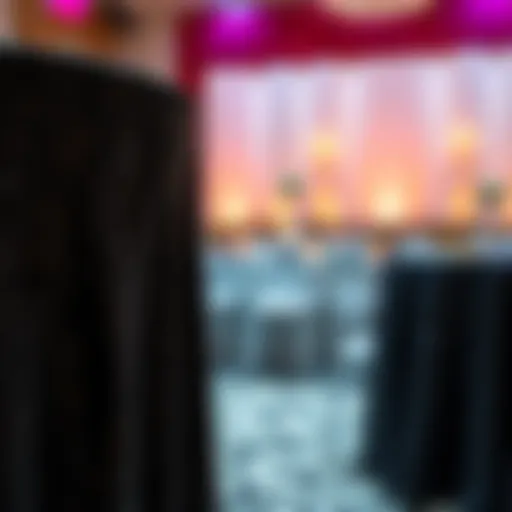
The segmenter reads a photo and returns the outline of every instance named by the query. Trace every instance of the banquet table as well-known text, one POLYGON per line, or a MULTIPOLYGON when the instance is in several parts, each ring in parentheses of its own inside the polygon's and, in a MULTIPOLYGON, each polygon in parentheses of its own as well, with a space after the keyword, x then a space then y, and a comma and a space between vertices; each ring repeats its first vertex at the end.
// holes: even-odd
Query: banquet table
POLYGON ((383 273, 383 293, 378 330, 379 351, 374 373, 371 410, 368 418, 366 468, 410 510, 418 510, 442 500, 452 500, 463 512, 499 512, 512 510, 512 413, 512 261, 481 257, 462 261, 445 259, 391 260, 383 273))

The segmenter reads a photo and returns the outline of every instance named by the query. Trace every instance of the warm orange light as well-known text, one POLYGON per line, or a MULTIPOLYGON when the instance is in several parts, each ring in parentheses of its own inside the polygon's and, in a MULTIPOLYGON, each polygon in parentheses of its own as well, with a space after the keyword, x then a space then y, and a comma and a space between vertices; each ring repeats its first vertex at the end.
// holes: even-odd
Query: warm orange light
POLYGON ((214 213, 215 222, 223 226, 232 227, 241 225, 245 223, 249 220, 250 212, 249 204, 245 197, 239 194, 233 194, 228 196, 219 197, 214 213))
POLYGON ((405 201, 402 189, 395 185, 388 185, 390 186, 385 186, 378 190, 373 201, 373 213, 376 221, 383 224, 393 224, 402 220, 406 214, 405 201))
POLYGON ((450 218, 456 222, 467 222, 473 219, 476 215, 476 200, 474 191, 469 188, 461 188, 453 193, 450 203, 450 218))
POLYGON ((314 160, 316 162, 322 163, 333 159, 340 150, 340 143, 331 134, 325 133, 316 136, 313 141, 311 147, 311 153, 314 160))
POLYGON ((448 149, 452 156, 456 158, 465 157, 469 157, 473 155, 477 148, 479 140, 479 133, 475 126, 470 123, 461 123, 461 124, 454 126, 448 137, 448 149))
POLYGON ((323 224, 332 224, 338 222, 341 216, 340 205, 340 201, 328 194, 318 194, 315 198, 312 205, 312 215, 315 220, 323 224))
POLYGON ((270 211, 271 221, 273 225, 279 228, 284 228, 292 224, 294 215, 295 208, 293 202, 286 199, 280 198, 276 198, 271 206, 270 211))
POLYGON ((366 20, 364 19, 379 19, 393 17, 411 16, 425 12, 435 4, 434 0, 320 0, 324 8, 336 14, 356 19, 366 20))
POLYGON ((508 224, 512 223, 512 187, 509 186, 507 189, 507 194, 506 192, 505 198, 502 209, 502 215, 504 222, 508 224))

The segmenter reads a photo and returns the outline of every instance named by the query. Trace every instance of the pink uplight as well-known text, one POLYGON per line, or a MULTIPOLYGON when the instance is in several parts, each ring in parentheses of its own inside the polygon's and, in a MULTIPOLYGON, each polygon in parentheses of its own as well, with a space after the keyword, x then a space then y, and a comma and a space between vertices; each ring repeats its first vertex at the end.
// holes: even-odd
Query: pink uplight
POLYGON ((45 0, 45 4, 51 15, 58 19, 67 23, 79 23, 85 21, 91 12, 92 8, 92 0, 45 0))

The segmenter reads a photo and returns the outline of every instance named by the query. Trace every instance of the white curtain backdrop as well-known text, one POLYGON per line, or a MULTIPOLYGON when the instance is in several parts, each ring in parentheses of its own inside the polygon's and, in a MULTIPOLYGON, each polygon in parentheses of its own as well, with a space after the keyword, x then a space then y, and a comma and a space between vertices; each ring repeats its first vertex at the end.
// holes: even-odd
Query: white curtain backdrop
MULTIPOLYGON (((210 71, 204 83, 204 106, 206 193, 207 214, 210 220, 246 220, 277 215, 276 183, 282 173, 295 173, 303 177, 308 187, 303 209, 310 217, 348 222, 379 222, 470 221, 475 214, 475 193, 478 183, 485 177, 499 178, 509 187, 512 138, 512 52, 479 53, 466 50, 439 56, 419 56, 351 62, 329 61, 306 64, 276 64, 247 68, 217 68, 210 71)), ((512 209, 503 214, 509 217, 512 209)))

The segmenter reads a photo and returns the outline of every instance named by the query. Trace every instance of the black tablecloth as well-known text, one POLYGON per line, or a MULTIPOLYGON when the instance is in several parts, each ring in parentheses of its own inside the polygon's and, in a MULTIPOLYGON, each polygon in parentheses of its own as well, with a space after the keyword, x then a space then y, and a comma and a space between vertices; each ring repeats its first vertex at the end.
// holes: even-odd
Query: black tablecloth
POLYGON ((212 509, 207 490, 202 351, 199 329, 199 291, 195 226, 197 188, 188 103, 174 90, 128 72, 116 71, 84 62, 10 49, 0 55, 1 82, 0 187, 0 506, 1 512, 203 512, 212 509))
POLYGON ((383 303, 379 328, 380 354, 376 365, 373 401, 369 423, 368 468, 383 481, 388 488, 412 508, 444 498, 456 500, 465 512, 501 512, 512 510, 511 492, 512 384, 512 264, 504 262, 477 261, 455 262, 451 261, 413 262, 391 262, 384 274, 383 303))

